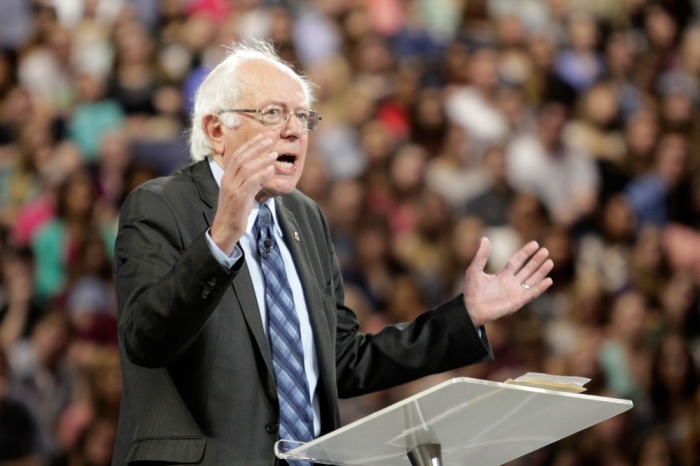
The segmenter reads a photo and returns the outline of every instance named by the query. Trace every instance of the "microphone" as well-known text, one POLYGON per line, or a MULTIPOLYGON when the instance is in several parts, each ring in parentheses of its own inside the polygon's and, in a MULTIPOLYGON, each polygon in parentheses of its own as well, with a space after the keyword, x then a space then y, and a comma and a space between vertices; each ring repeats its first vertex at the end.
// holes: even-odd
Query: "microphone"
POLYGON ((273 244, 271 239, 270 238, 266 238, 263 242, 263 247, 258 249, 258 251, 259 255, 263 258, 267 258, 271 253, 273 249, 273 244))

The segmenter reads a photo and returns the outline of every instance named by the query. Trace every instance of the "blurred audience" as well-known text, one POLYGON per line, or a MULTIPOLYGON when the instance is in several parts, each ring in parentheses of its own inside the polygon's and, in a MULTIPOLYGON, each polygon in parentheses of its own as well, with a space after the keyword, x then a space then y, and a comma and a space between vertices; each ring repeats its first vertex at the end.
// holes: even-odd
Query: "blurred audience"
POLYGON ((700 9, 696 1, 587 2, 568 0, 305 2, 176 0, 112 1, 3 0, 0 4, 0 462, 7 465, 107 466, 110 462, 122 388, 116 341, 117 316, 113 293, 112 252, 121 201, 137 184, 180 168, 194 89, 225 53, 225 44, 250 37, 273 39, 283 57, 317 83, 315 108, 324 118, 310 138, 306 169, 298 187, 321 205, 326 213, 346 285, 346 300, 357 312, 362 330, 375 333, 388 323, 409 319, 457 293, 482 235, 493 244, 488 270, 496 273, 520 246, 533 238, 549 249, 555 262, 554 287, 520 313, 487 327, 497 360, 341 403, 341 416, 348 423, 454 375, 501 381, 530 370, 589 377, 588 393, 634 399, 635 409, 519 460, 521 465, 697 466, 700 462, 700 9))

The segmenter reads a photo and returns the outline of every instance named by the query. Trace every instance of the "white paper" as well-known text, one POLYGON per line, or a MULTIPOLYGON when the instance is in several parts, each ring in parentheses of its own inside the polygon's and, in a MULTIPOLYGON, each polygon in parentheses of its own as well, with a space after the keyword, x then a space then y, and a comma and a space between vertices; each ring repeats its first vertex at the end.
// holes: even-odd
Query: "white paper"
POLYGON ((542 373, 529 372, 515 379, 516 382, 544 382, 573 385, 582 387, 592 379, 574 376, 563 376, 546 374, 542 373))

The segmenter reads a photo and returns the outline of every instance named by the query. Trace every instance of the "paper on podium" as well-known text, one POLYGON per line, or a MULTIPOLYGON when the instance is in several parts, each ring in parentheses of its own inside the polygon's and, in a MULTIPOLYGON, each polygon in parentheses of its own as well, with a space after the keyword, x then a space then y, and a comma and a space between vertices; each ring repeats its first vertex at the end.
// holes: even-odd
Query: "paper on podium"
POLYGON ((514 380, 510 378, 503 383, 560 391, 580 393, 585 391, 584 385, 591 380, 583 377, 559 376, 539 373, 533 373, 529 372, 523 375, 514 380))
POLYGON ((308 459, 319 464, 381 466, 411 466, 406 453, 421 444, 441 444, 443 466, 458 465, 498 466, 630 409, 631 401, 466 378, 455 378, 402 401, 308 443, 302 444, 281 440, 275 446, 277 457, 284 459, 308 459))

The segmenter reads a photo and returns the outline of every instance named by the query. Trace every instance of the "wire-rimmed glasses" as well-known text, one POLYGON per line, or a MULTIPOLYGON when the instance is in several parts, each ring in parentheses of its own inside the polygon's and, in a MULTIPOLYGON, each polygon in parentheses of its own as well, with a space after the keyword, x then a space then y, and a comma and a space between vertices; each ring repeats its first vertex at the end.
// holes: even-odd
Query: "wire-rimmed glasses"
POLYGON ((292 113, 301 123, 303 127, 308 131, 314 131, 317 127, 318 121, 322 119, 317 112, 310 110, 296 110, 292 111, 284 107, 276 105, 268 105, 261 109, 225 109, 219 113, 233 112, 234 113, 249 113, 256 114, 258 118, 264 125, 274 127, 281 126, 287 122, 292 113))

